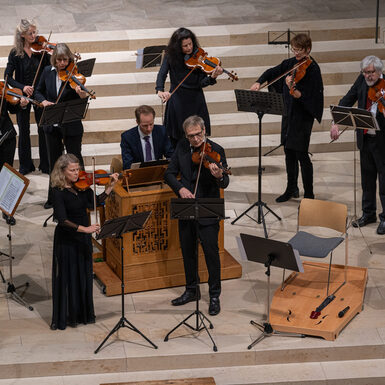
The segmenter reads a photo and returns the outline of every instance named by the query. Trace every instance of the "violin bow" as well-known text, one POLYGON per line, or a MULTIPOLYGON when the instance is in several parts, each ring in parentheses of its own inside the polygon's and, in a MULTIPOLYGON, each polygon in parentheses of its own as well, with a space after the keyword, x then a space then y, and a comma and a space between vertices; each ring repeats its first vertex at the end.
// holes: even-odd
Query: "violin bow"
POLYGON ((96 187, 95 170, 95 158, 93 155, 92 159, 93 173, 92 172, 93 178, 93 193, 94 207, 95 223, 98 224, 97 208, 96 203, 96 187))
POLYGON ((4 81, 4 87, 3 87, 1 100, 0 107, 0 116, 2 111, 4 98, 5 96, 5 92, 8 76, 7 74, 4 81))
POLYGON ((200 162, 198 171, 197 178, 194 189, 194 198, 196 195, 197 189, 200 177, 202 165, 203 164, 203 160, 205 152, 205 149, 207 141, 207 137, 205 136, 203 149, 200 162))
POLYGON ((290 72, 294 71, 306 62, 306 60, 304 60, 298 63, 289 70, 280 75, 276 78, 260 87, 260 90, 273 84, 283 77, 290 73, 290 72))
POLYGON ((51 30, 48 38, 46 46, 45 46, 40 60, 39 65, 36 72, 31 86, 34 88, 37 77, 39 73, 41 67, 42 61, 47 51, 46 48, 49 42, 52 32, 52 30, 51 30))

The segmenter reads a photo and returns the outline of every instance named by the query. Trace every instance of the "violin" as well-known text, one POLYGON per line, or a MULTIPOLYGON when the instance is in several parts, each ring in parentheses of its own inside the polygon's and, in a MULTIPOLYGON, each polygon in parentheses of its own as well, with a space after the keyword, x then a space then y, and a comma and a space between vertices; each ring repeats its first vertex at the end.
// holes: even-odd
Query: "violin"
POLYGON ((0 97, 1 99, 4 95, 5 100, 11 104, 15 105, 19 103, 21 98, 24 98, 34 104, 40 107, 42 107, 41 103, 33 99, 23 95, 23 91, 17 88, 12 88, 12 89, 7 86, 5 86, 4 82, 0 82, 0 97))
MULTIPOLYGON (((38 36, 37 36, 34 43, 32 43, 31 47, 31 51, 35 53, 41 53, 45 51, 51 55, 52 55, 53 51, 57 45, 57 43, 53 43, 48 41, 44 36, 40 35, 38 36)), ((81 58, 80 54, 76 53, 74 53, 74 55, 77 60, 81 60, 81 58)))
POLYGON ((204 142, 200 146, 198 151, 192 153, 192 162, 195 164, 200 164, 202 160, 203 155, 203 166, 209 169, 209 164, 212 163, 216 164, 226 175, 231 175, 231 169, 225 167, 220 163, 221 157, 219 153, 213 150, 210 143, 204 142))
POLYGON ((36 37, 35 41, 31 46, 31 51, 35 53, 41 53, 45 51, 52 55, 53 51, 57 44, 55 43, 48 42, 48 40, 43 36, 41 35, 36 37))
POLYGON ((385 90, 385 80, 383 79, 379 79, 377 83, 369 88, 368 93, 368 98, 374 103, 378 103, 377 107, 380 112, 383 113, 385 112, 385 102, 384 98, 385 90))
MULTIPOLYGON (((208 53, 203 50, 202 48, 198 47, 197 49, 189 59, 185 61, 185 65, 190 68, 199 68, 206 73, 210 74, 214 71, 215 67, 220 66, 221 62, 219 58, 215 57, 208 57, 208 53)), ((232 81, 239 79, 236 73, 233 71, 230 72, 223 68, 222 68, 224 73, 226 73, 232 81)))
MULTIPOLYGON (((81 170, 80 169, 78 179, 74 184, 75 188, 81 191, 83 191, 89 188, 93 185, 94 181, 93 177, 93 173, 88 172, 81 170)), ((100 185, 107 185, 110 181, 110 175, 113 173, 108 173, 104 170, 95 170, 95 184, 100 185)), ((122 174, 118 175, 121 176, 122 174)))
POLYGON ((302 80, 306 73, 307 68, 311 65, 312 61, 313 60, 309 58, 311 57, 305 57, 298 63, 302 63, 298 66, 295 66, 295 68, 292 74, 292 80, 290 86, 290 95, 294 95, 293 94, 295 90, 295 85, 302 80))
POLYGON ((71 88, 76 89, 77 86, 81 86, 79 87, 88 94, 92 99, 96 99, 95 92, 93 91, 89 91, 84 85, 86 81, 86 79, 83 75, 78 72, 77 68, 76 63, 72 62, 67 66, 67 68, 58 72, 59 77, 63 82, 67 82, 70 84, 71 88))

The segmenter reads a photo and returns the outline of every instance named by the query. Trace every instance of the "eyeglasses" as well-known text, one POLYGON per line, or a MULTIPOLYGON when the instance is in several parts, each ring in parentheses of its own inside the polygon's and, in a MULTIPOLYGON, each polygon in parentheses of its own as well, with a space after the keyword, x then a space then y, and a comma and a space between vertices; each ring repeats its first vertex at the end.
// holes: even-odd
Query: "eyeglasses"
POLYGON ((363 75, 372 75, 377 72, 375 71, 377 70, 367 71, 363 71, 365 70, 361 71, 363 75))
POLYGON ((203 134, 203 130, 200 131, 202 132, 191 134, 186 135, 186 138, 189 140, 191 140, 195 138, 196 137, 200 138, 200 136, 201 138, 203 134))
POLYGON ((296 48, 292 47, 290 48, 291 52, 295 53, 295 54, 304 52, 305 50, 302 48, 296 48))

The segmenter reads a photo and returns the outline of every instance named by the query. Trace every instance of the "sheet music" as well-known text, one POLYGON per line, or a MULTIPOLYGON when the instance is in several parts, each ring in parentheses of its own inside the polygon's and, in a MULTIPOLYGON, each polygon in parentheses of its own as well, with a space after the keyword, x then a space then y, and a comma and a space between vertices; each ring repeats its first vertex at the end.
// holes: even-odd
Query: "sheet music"
POLYGON ((2 167, 0 174, 0 208, 9 213, 12 213, 13 210, 25 185, 24 181, 18 176, 14 174, 6 167, 2 167))

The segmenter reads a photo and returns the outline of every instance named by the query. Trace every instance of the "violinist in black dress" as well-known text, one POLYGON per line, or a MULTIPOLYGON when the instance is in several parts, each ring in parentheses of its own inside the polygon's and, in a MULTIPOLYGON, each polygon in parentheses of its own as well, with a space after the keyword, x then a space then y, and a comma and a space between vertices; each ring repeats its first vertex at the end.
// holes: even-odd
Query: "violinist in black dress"
POLYGON ((189 59, 199 46, 195 34, 191 31, 185 28, 179 28, 172 35, 166 49, 166 53, 156 80, 156 88, 157 94, 163 102, 167 102, 165 112, 164 121, 164 125, 174 148, 179 139, 184 137, 182 126, 185 119, 193 115, 197 115, 203 118, 208 136, 211 132, 210 120, 205 98, 203 88, 210 85, 216 84, 216 79, 223 71, 222 67, 217 66, 212 73, 208 75, 197 67, 186 79, 171 97, 171 93, 189 72, 191 69, 185 65, 185 61, 189 59), (168 72, 170 75, 170 92, 164 90, 165 83, 168 72))
MULTIPOLYGON (((73 327, 80 323, 86 324, 95 322, 95 316, 93 302, 93 290, 92 249, 91 234, 100 230, 98 224, 89 224, 87 209, 94 208, 93 193, 91 189, 80 191, 76 190, 74 183, 78 180, 79 172, 79 161, 73 154, 64 154, 57 161, 51 175, 51 184, 53 188, 54 218, 58 223, 55 229, 53 251, 52 274, 52 292, 53 308, 51 329, 65 329, 67 325, 73 327)), ((112 174, 110 183, 102 194, 97 197, 97 203, 101 204, 112 190, 118 179, 118 174, 112 174)))
MULTIPOLYGON (((51 58, 51 65, 46 67, 43 72, 35 93, 35 98, 45 107, 54 104, 57 100, 58 96, 62 91, 59 102, 62 102, 80 98, 87 98, 87 93, 78 86, 74 90, 67 81, 66 85, 59 77, 59 72, 66 69, 70 63, 74 62, 74 56, 66 44, 60 43, 56 45, 51 58)), ((83 126, 81 120, 78 120, 58 125, 45 125, 43 128, 45 133, 47 144, 50 172, 52 170, 57 160, 63 152, 63 145, 65 146, 66 152, 74 154, 79 160, 81 168, 84 165, 81 150, 83 131, 83 126)), ((48 199, 44 206, 46 208, 52 207, 52 197, 51 190, 49 190, 48 199)))
MULTIPOLYGON (((42 59, 39 72, 36 78, 35 84, 38 83, 41 73, 44 67, 49 64, 49 55, 45 54, 43 58, 41 53, 33 53, 31 46, 35 41, 37 34, 36 25, 30 20, 22 19, 17 27, 15 35, 15 45, 10 52, 4 76, 11 87, 22 89, 24 95, 32 98, 34 91, 33 82, 41 60, 42 59)), ((19 110, 16 114, 19 131, 18 149, 19 159, 19 172, 25 175, 35 170, 31 153, 30 126, 30 119, 31 103, 25 108, 19 110)), ((49 173, 48 157, 45 136, 42 127, 38 126, 39 154, 40 163, 38 167, 44 173, 49 173)), ((42 109, 34 106, 35 121, 38 125, 42 114, 42 109)))
POLYGON ((300 165, 305 198, 314 199, 313 184, 313 166, 308 153, 309 145, 314 119, 321 123, 323 111, 323 84, 320 69, 315 60, 309 56, 312 46, 311 38, 305 34, 298 34, 290 41, 291 49, 295 56, 284 61, 279 65, 264 72, 250 89, 258 91, 264 82, 269 82, 291 69, 301 61, 311 59, 311 64, 307 67, 306 72, 302 79, 296 83, 292 73, 278 81, 272 86, 276 92, 282 93, 287 115, 282 117, 281 136, 281 143, 284 147, 287 178, 287 186, 285 192, 276 198, 276 202, 284 202, 293 197, 299 197, 298 180, 298 161, 300 165))

